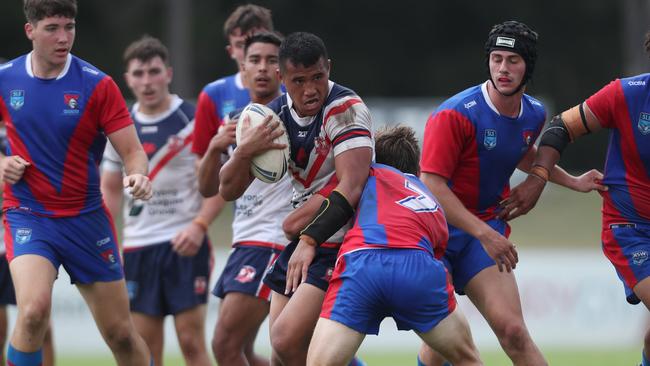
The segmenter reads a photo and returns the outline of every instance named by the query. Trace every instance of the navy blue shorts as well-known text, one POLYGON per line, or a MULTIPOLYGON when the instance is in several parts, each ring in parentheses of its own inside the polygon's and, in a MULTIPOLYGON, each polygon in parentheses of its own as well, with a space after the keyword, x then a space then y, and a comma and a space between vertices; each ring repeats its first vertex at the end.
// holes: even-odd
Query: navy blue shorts
POLYGON ((230 253, 227 263, 212 292, 216 296, 222 299, 230 292, 239 292, 269 301, 271 296, 271 289, 262 282, 264 276, 269 268, 278 257, 280 253, 279 249, 251 246, 236 246, 230 253))
MULTIPOLYGON (((316 253, 314 260, 308 269, 308 275, 305 282, 310 284, 324 291, 327 291, 338 253, 339 248, 330 248, 318 247, 316 253)), ((286 285, 286 278, 288 262, 299 241, 295 240, 287 245, 273 265, 269 269, 263 281, 271 290, 280 294, 284 294, 286 285)))
POLYGON ((15 291, 10 273, 8 262, 5 255, 1 255, 0 258, 0 305, 16 305, 15 291))
POLYGON ((91 212, 72 217, 47 217, 34 214, 29 209, 11 209, 6 211, 4 216, 5 236, 5 242, 7 250, 7 258, 10 262, 15 257, 27 254, 39 255, 49 260, 57 271, 62 264, 70 277, 72 283, 87 284, 98 282, 108 282, 123 279, 123 272, 112 218, 106 209, 102 208, 91 212))
POLYGON ((167 242, 128 251, 124 253, 126 283, 132 312, 137 312, 153 316, 163 316, 171 314, 176 314, 207 302, 208 286, 211 263, 211 249, 209 241, 206 239, 195 256, 190 257, 177 255, 172 249, 171 243, 167 242))
POLYGON ((385 317, 393 317, 399 330, 415 330, 422 333, 429 331, 450 314, 457 306, 449 276, 443 263, 435 259, 426 251, 415 249, 366 249, 348 253, 339 258, 322 307, 321 316, 338 322, 363 334, 378 334, 380 324, 385 317))
MULTIPOLYGON (((465 286, 475 276, 484 269, 496 265, 496 262, 489 256, 478 239, 467 233, 450 225, 449 228, 449 238, 446 250, 442 260, 452 277, 454 287, 457 293, 463 295, 465 286)), ((508 237, 510 232, 510 228, 506 222, 498 219, 494 219, 485 222, 491 227, 503 236, 508 237)))

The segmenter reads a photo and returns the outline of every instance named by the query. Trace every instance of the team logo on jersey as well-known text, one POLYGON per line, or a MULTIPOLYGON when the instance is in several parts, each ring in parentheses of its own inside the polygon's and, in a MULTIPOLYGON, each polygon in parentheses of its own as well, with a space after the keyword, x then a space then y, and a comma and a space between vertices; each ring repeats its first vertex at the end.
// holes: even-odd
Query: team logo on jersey
POLYGON ((64 114, 72 115, 80 113, 78 112, 79 104, 80 94, 76 92, 64 92, 64 102, 67 108, 65 109, 64 110, 64 114))
POLYGON ((233 100, 227 100, 222 103, 222 116, 227 116, 233 111, 236 109, 235 106, 235 101, 233 100))
POLYGON ((324 137, 320 136, 319 136, 314 140, 316 153, 320 156, 325 156, 329 153, 330 147, 330 145, 328 141, 324 137))
POLYGON ((207 278, 204 276, 199 276, 195 278, 194 283, 194 290, 195 294, 200 295, 202 295, 206 293, 207 287, 207 278))
POLYGON ((16 230, 15 237, 15 242, 18 244, 24 244, 30 241, 32 232, 32 228, 19 228, 16 230))
POLYGON ((10 105, 14 110, 18 110, 24 105, 24 101, 25 91, 23 90, 11 90, 10 93, 10 105))
POLYGON ((641 112, 639 117, 638 126, 639 131, 644 135, 646 135, 650 133, 650 113, 642 112, 641 112))
POLYGON ((183 139, 176 135, 170 135, 168 139, 167 143, 169 150, 173 152, 181 150, 183 147, 183 143, 184 143, 183 139))
POLYGON ((254 280, 256 273, 256 269, 253 267, 249 265, 245 265, 240 268, 238 275, 235 278, 235 280, 241 283, 248 283, 254 280))
POLYGON ((116 262, 115 254, 114 253, 113 249, 109 249, 100 253, 101 257, 107 262, 113 264, 117 263, 116 262))
POLYGON ((635 265, 640 265, 647 261, 648 259, 648 252, 644 250, 639 250, 641 251, 633 252, 632 255, 632 260, 635 265))
POLYGON ((484 146, 489 150, 493 149, 497 144, 497 131, 494 129, 486 129, 484 133, 484 146))
POLYGON ((534 130, 525 130, 521 133, 523 134, 523 139, 526 146, 529 146, 534 142, 535 132, 534 130))

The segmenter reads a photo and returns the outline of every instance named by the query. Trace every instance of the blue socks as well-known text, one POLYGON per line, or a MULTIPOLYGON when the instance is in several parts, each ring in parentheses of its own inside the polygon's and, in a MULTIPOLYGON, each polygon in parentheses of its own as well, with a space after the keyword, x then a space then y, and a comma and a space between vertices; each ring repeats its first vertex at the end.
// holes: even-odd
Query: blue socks
POLYGON ((650 366, 650 362, 646 356, 645 353, 644 349, 642 352, 642 361, 641 366, 650 366))
POLYGON ((417 357, 417 366, 425 366, 427 365, 423 364, 419 357, 419 354, 417 357))
POLYGON ((8 347, 7 358, 7 366, 42 366, 42 348, 35 352, 22 352, 15 349, 10 343, 8 347))
MULTIPOLYGON (((420 359, 418 354, 417 359, 417 366, 426 366, 420 359)), ((452 364, 447 361, 445 361, 442 366, 453 366, 452 364)), ((650 366, 650 363, 649 365, 646 366, 650 366)), ((647 365, 642 365, 645 366, 647 365)))
POLYGON ((360 359, 356 357, 354 357, 350 363, 349 362, 348 366, 366 366, 366 364, 360 359))

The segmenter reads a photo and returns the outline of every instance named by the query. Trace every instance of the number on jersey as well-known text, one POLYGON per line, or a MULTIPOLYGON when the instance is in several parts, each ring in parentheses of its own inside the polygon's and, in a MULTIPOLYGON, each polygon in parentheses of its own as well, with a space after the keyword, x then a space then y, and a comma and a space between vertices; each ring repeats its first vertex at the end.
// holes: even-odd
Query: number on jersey
POLYGON ((407 179, 405 179, 405 188, 415 193, 416 195, 408 196, 396 202, 396 203, 413 211, 417 213, 430 212, 434 212, 439 209, 439 205, 431 196, 426 193, 420 188, 413 184, 407 179))

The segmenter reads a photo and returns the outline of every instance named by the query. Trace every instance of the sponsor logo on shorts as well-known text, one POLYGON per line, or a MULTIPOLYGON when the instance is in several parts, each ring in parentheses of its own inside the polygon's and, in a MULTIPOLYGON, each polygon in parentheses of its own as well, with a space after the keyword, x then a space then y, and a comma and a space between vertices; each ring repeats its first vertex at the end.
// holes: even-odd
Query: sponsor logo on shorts
POLYGON ((502 46, 512 48, 516 47, 515 46, 515 40, 514 38, 506 37, 497 37, 497 39, 495 45, 496 46, 502 46))
POLYGON ((329 282, 331 280, 333 273, 334 268, 332 267, 328 267, 325 274, 322 278, 324 280, 329 282))
POLYGON ((628 84, 630 86, 645 86, 646 84, 646 82, 642 80, 636 80, 632 81, 629 81, 628 84))
POLYGON ((645 250, 641 250, 632 253, 632 260, 635 265, 640 265, 647 261, 648 259, 648 252, 645 250))
POLYGON ((32 232, 32 228, 19 228, 16 230, 15 237, 15 242, 18 244, 24 244, 30 241, 32 232))
POLYGON ((639 117, 638 124, 638 130, 644 135, 646 135, 650 133, 650 113, 645 112, 641 112, 639 117))
POLYGON ((104 260, 109 263, 114 264, 116 263, 116 258, 113 249, 108 249, 108 250, 101 252, 101 255, 104 260))
POLYGON ((135 281, 126 281, 126 286, 128 294, 129 300, 133 300, 136 296, 138 291, 139 286, 137 282, 135 281))
POLYGON ((493 149, 497 144, 497 131, 494 129, 486 129, 484 133, 484 146, 489 150, 493 149))
POLYGON ((235 278, 235 280, 241 283, 248 283, 254 280, 256 274, 256 270, 253 266, 247 265, 245 265, 240 268, 238 275, 235 278))
POLYGON ((207 284, 208 282, 206 277, 204 276, 199 276, 195 278, 194 283, 194 290, 195 294, 200 295, 202 295, 206 293, 207 288, 207 284))
POLYGON ((25 99, 25 91, 23 90, 11 90, 10 93, 10 106, 15 110, 19 110, 24 105, 25 99))
POLYGON ((98 240, 96 243, 97 247, 102 246, 110 242, 111 238, 109 237, 105 237, 105 238, 98 240))

